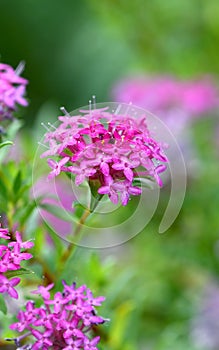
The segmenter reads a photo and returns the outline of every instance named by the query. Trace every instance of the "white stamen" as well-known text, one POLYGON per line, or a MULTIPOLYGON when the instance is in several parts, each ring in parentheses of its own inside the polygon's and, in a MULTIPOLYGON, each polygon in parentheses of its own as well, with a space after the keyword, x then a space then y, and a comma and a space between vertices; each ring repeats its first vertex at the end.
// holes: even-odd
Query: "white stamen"
POLYGON ((121 109, 121 103, 117 108, 114 114, 116 114, 117 115, 121 109))
POLYGON ((25 66, 25 61, 21 61, 18 65, 16 69, 15 70, 16 75, 19 76, 21 75, 24 70, 25 66))
POLYGON ((92 102, 93 101, 89 100, 89 112, 91 116, 92 105, 92 102))
POLYGON ((125 114, 127 115, 130 109, 130 107, 132 104, 132 102, 129 102, 129 106, 128 106, 126 111, 125 114))
POLYGON ((49 122, 47 124, 52 128, 56 130, 57 128, 49 122))
POLYGON ((47 126, 48 125, 45 125, 42 121, 41 124, 47 131, 51 131, 50 130, 47 126))
POLYGON ((62 107, 60 107, 60 109, 64 114, 66 116, 70 116, 69 112, 66 110, 64 106, 62 107))
POLYGON ((92 96, 93 102, 93 108, 96 109, 96 96, 94 95, 92 96))
POLYGON ((49 149, 49 146, 46 145, 40 142, 38 142, 38 144, 48 149, 49 149))

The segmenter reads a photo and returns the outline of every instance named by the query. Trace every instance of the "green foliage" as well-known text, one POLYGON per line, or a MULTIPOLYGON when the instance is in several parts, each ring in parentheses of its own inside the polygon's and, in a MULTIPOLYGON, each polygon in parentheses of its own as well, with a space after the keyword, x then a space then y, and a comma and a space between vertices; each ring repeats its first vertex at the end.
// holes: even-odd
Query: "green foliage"
POLYGON ((219 5, 216 0, 206 1, 188 0, 184 1, 170 0, 166 1, 158 0, 153 1, 145 0, 128 1, 122 0, 117 1, 105 0, 101 1, 101 3, 97 0, 89 0, 103 24, 108 26, 112 31, 116 29, 122 40, 128 43, 137 56, 137 61, 132 67, 135 71, 144 70, 149 72, 172 73, 185 77, 192 75, 212 72, 219 73, 218 64, 218 55, 219 27, 215 19, 219 10, 219 5))
POLYGON ((13 215, 13 220, 18 220, 22 226, 28 218, 32 211, 36 206, 31 200, 30 202, 29 192, 31 185, 31 176, 30 167, 24 163, 19 164, 19 170, 17 164, 12 161, 4 165, 0 170, 0 213, 7 213, 9 223, 13 215))
POLYGON ((6 157, 8 153, 8 147, 4 147, 8 145, 13 145, 12 139, 13 141, 18 131, 21 127, 23 125, 22 121, 15 119, 8 125, 6 135, 3 135, 0 139, 0 165, 2 162, 6 157), (5 149, 2 149, 3 148, 5 149))
POLYGON ((5 141, 1 143, 0 144, 0 148, 2 148, 6 146, 11 145, 14 143, 10 141, 5 141))
POLYGON ((0 294, 0 311, 4 314, 6 315, 7 313, 7 308, 6 303, 5 303, 3 294, 0 294))
POLYGON ((7 271, 5 274, 5 275, 7 278, 11 278, 24 275, 28 274, 32 274, 34 272, 26 268, 20 268, 19 270, 11 271, 7 271))

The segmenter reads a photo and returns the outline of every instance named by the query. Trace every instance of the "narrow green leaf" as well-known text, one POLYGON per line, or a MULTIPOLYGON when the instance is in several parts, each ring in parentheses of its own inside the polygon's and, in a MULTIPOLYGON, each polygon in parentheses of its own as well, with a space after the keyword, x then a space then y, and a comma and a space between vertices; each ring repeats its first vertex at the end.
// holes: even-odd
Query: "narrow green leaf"
MULTIPOLYGON (((33 200, 25 206, 19 212, 18 218, 20 225, 23 225, 29 218, 32 214, 34 210, 38 207, 40 202, 43 198, 43 196, 39 196, 39 197, 34 200, 33 200)), ((15 216, 17 214, 16 212, 15 216)))
POLYGON ((7 312, 7 308, 4 298, 2 294, 0 294, 0 311, 2 311, 6 316, 7 312))
POLYGON ((19 217, 19 221, 20 225, 23 225, 28 219, 36 207, 37 205, 35 201, 34 200, 30 202, 29 205, 27 205, 24 209, 23 207, 22 213, 19 213, 20 219, 19 217))
POLYGON ((0 210, 1 214, 2 212, 6 213, 8 210, 8 204, 5 200, 5 199, 1 194, 0 192, 0 210))
POLYGON ((3 194, 1 195, 5 197, 5 201, 7 199, 8 195, 8 190, 2 178, 1 177, 1 173, 0 175, 0 193, 3 194))
POLYGON ((2 148, 6 146, 13 145, 13 142, 11 141, 5 141, 1 143, 0 144, 0 148, 2 148))
POLYGON ((25 192, 29 190, 31 186, 31 184, 26 184, 22 186, 16 194, 15 198, 15 202, 25 194, 25 192))
POLYGON ((8 206, 8 190, 4 182, 2 177, 1 176, 1 172, 0 174, 0 210, 6 212, 7 212, 8 206))
POLYGON ((19 270, 9 271, 8 270, 5 274, 7 278, 10 278, 20 276, 26 274, 33 274, 34 272, 26 268, 20 268, 19 270))
POLYGON ((20 169, 17 173, 17 174, 14 180, 13 187, 13 193, 16 194, 17 194, 20 189, 20 188, 22 184, 22 174, 20 169))

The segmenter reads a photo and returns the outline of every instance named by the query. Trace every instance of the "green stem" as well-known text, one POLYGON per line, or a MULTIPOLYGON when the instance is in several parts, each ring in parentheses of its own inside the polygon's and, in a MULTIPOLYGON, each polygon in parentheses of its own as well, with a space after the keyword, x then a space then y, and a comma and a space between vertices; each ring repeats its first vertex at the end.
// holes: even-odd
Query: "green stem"
MULTIPOLYGON (((89 216, 94 212, 99 203, 103 197, 103 195, 98 193, 98 189, 100 185, 99 181, 95 181, 91 180, 93 181, 89 181, 89 185, 91 192, 91 197, 90 208, 85 210, 82 215, 75 229, 73 238, 79 237, 78 236, 82 229, 84 224, 89 216)), ((76 243, 69 243, 69 244, 64 252, 60 258, 59 263, 59 275, 61 274, 64 268, 66 262, 72 255, 76 247, 76 243)))
MULTIPOLYGON (((66 262, 70 257, 74 251, 76 247, 76 244, 74 243, 69 243, 66 250, 65 250, 60 258, 59 265, 59 274, 61 274, 64 268, 66 262)), ((74 232, 74 238, 76 238, 78 236, 82 229, 85 222, 89 216, 92 212, 88 209, 86 209, 81 217, 79 222, 78 223, 74 232)))
POLYGON ((78 224, 74 233, 75 238, 80 232, 86 220, 89 216, 91 213, 92 212, 88 209, 86 209, 83 214, 78 224))

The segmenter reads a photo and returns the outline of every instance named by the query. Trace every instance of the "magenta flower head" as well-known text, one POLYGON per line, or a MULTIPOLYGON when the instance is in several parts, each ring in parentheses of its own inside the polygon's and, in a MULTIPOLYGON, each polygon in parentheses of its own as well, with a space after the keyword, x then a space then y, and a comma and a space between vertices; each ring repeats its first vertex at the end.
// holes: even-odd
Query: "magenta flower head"
POLYGON ((0 122, 9 119, 13 119, 13 113, 16 109, 17 105, 27 106, 28 104, 24 97, 26 89, 26 85, 28 84, 28 81, 20 76, 24 68, 24 64, 22 61, 18 66, 15 71, 11 66, 6 64, 0 63, 0 122))
POLYGON ((18 299, 18 293, 14 287, 19 284, 21 278, 15 277, 10 279, 8 277, 8 273, 10 276, 10 271, 13 271, 15 276, 16 276, 16 270, 18 273, 21 268, 21 262, 24 260, 28 260, 33 257, 31 254, 26 252, 26 249, 32 248, 33 242, 29 241, 23 242, 21 236, 21 234, 17 231, 15 234, 15 241, 10 234, 8 229, 4 228, 0 228, 0 293, 5 293, 9 294, 13 298, 18 299), (5 239, 8 242, 4 242, 5 239))
POLYGON ((11 325, 10 328, 23 334, 19 337, 14 339, 16 345, 21 349, 30 349, 34 350, 41 349, 63 349, 68 350, 72 349, 79 350, 97 350, 97 345, 101 337, 93 335, 93 328, 109 320, 97 315, 96 306, 100 306, 105 299, 103 296, 95 298, 89 288, 85 284, 77 288, 75 282, 70 286, 63 280, 63 292, 56 292, 51 298, 50 291, 54 284, 45 287, 40 285, 37 290, 32 293, 36 294, 40 294, 43 300, 43 305, 37 308, 32 300, 27 302, 25 311, 19 311, 17 316, 18 322, 11 325), (21 340, 31 336, 32 340, 30 344, 21 345, 21 340))
MULTIPOLYGON (((48 179, 51 179, 63 172, 73 175, 76 187, 86 181, 89 183, 91 190, 95 188, 95 192, 100 196, 107 195, 113 204, 117 204, 120 198, 122 205, 127 205, 131 195, 137 196, 141 194, 140 179, 145 178, 156 181, 159 186, 163 186, 159 174, 165 171, 168 160, 163 150, 162 145, 151 136, 147 123, 147 117, 145 114, 138 118, 132 113, 119 111, 125 105, 118 105, 117 109, 110 112, 108 107, 97 109, 95 105, 93 109, 81 109, 78 115, 72 116, 68 114, 59 117, 60 124, 47 132, 44 141, 49 144, 49 149, 40 156, 43 157, 56 157, 48 159, 48 164, 51 169, 48 179)), ((130 107, 126 104, 126 109, 130 107)))

